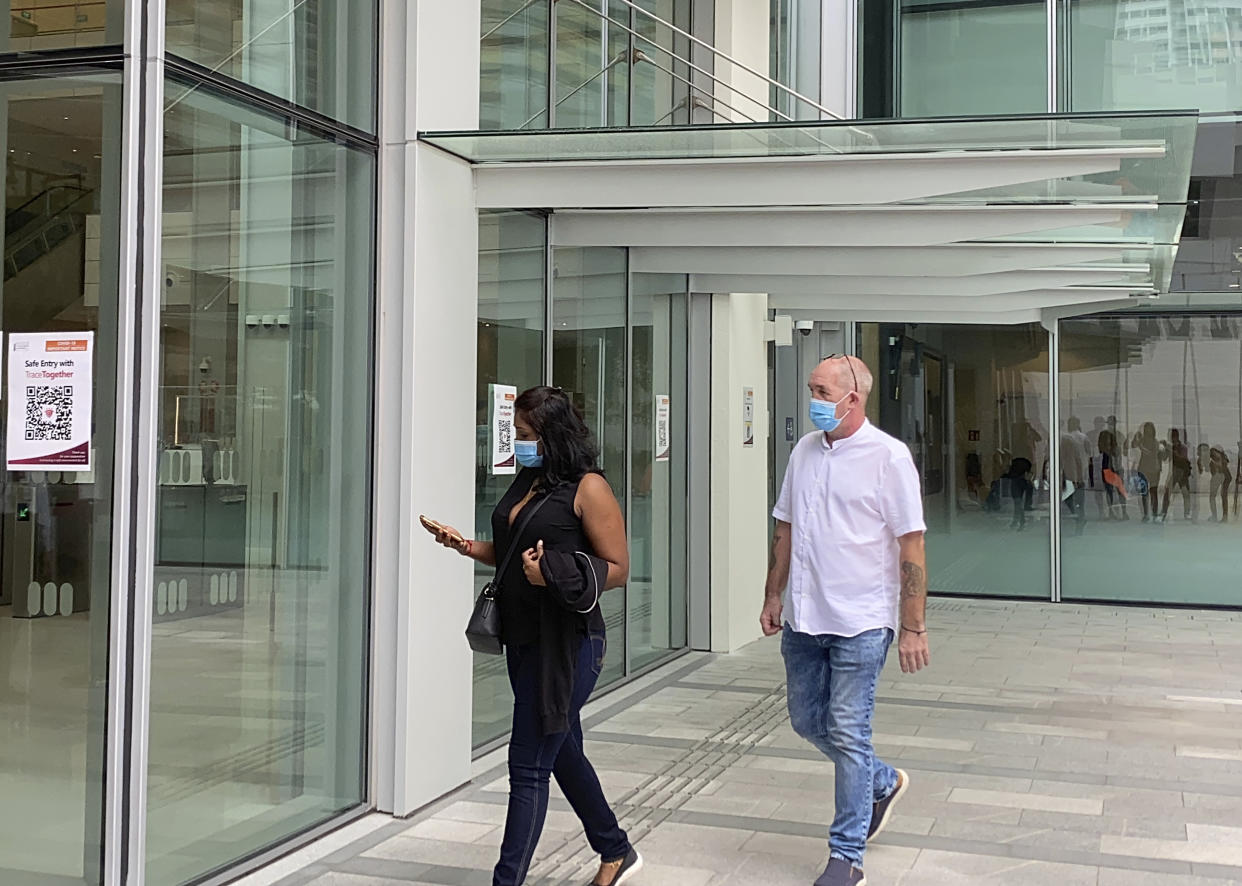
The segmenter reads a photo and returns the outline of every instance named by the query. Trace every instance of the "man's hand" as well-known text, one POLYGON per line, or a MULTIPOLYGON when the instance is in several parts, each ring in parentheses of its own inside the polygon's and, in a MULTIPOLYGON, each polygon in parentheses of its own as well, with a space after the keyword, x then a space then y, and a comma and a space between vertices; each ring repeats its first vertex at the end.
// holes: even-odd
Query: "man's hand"
POLYGON ((927 632, 917 633, 901 629, 898 644, 899 657, 902 673, 913 674, 930 665, 930 654, 927 632))
POLYGON ((782 594, 789 580, 791 553, 791 524, 778 520, 774 529, 769 567, 769 572, 765 586, 765 600, 760 619, 761 630, 765 636, 773 636, 783 629, 782 612, 782 594))
POLYGON ((760 619, 760 624, 764 636, 772 636, 780 632, 783 626, 782 619, 782 601, 780 596, 766 597, 760 619))

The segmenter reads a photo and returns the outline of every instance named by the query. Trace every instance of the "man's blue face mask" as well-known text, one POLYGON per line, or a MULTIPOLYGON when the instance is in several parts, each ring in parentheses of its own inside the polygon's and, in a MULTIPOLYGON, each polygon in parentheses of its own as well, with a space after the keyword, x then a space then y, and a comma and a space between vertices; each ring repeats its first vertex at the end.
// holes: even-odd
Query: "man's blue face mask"
POLYGON ((526 468, 540 468, 543 464, 543 456, 538 452, 539 440, 532 441, 514 440, 514 447, 515 458, 519 465, 526 468))
POLYGON ((837 429, 848 412, 840 416, 835 413, 840 402, 834 403, 813 398, 810 403, 809 416, 812 423, 820 430, 826 433, 831 433, 837 429))

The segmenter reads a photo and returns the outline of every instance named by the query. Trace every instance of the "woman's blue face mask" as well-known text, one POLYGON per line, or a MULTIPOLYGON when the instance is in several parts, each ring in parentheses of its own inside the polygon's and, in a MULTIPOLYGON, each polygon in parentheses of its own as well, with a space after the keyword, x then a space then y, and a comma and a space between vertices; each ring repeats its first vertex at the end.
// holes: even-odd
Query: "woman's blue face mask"
POLYGON ((517 463, 524 468, 540 468, 543 463, 543 457, 539 452, 539 440, 530 441, 514 440, 514 452, 517 463))

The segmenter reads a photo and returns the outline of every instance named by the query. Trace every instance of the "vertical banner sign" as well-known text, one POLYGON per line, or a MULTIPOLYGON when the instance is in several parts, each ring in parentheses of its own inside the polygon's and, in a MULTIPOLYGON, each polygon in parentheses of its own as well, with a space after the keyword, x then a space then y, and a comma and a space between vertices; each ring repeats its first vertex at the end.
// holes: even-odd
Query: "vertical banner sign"
POLYGON ((514 439, 514 405, 517 394, 516 386, 493 384, 489 386, 491 402, 491 475, 507 475, 516 473, 516 461, 513 443, 514 439))
POLYGON ((666 462, 670 460, 671 447, 670 432, 670 397, 666 395, 656 395, 655 435, 655 462, 666 462))
POLYGON ((746 386, 743 390, 743 446, 748 447, 753 447, 754 441, 754 432, 753 428, 754 416, 754 389, 746 386))
POLYGON ((8 470, 60 470, 91 472, 92 383, 93 332, 71 333, 10 333, 8 348, 8 425, 6 461, 8 470))

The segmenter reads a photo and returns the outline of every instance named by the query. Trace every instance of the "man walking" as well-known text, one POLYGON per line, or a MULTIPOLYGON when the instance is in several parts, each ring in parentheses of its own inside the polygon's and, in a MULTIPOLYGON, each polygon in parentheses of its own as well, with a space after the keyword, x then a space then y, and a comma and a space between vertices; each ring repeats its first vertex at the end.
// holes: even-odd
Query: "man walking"
POLYGON ((875 757, 870 730, 878 679, 895 636, 903 673, 915 673, 930 663, 925 617, 926 585, 922 502, 917 472, 907 446, 867 422, 864 405, 872 387, 872 374, 860 359, 836 354, 824 360, 810 376, 811 420, 818 430, 802 438, 793 451, 773 515, 777 522, 760 626, 767 637, 782 631, 782 653, 786 662, 788 706, 793 729, 834 761, 836 814, 830 829, 830 861, 814 886, 862 886, 864 845, 887 825, 892 809, 909 785, 909 777, 875 757))

